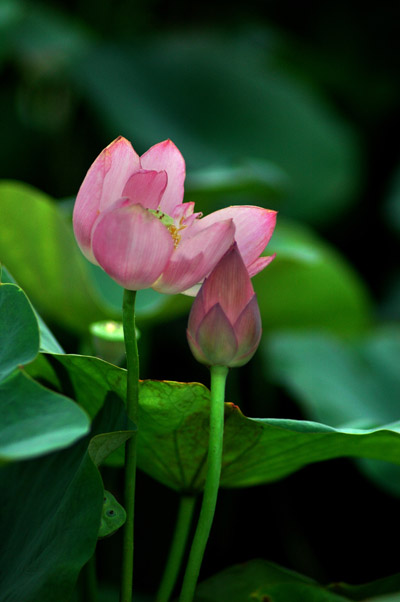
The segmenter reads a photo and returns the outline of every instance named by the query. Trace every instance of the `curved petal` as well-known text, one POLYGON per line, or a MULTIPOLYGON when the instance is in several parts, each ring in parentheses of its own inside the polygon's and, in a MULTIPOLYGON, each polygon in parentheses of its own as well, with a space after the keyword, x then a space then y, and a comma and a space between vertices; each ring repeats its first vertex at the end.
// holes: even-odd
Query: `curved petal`
POLYGON ((205 316, 199 326, 196 337, 196 342, 207 359, 209 365, 218 365, 229 366, 231 360, 235 357, 237 350, 237 342, 233 328, 231 324, 220 305, 216 304, 205 316))
POLYGON ((243 309, 254 295, 254 290, 248 272, 238 249, 237 243, 235 243, 222 258, 204 282, 202 288, 202 295, 205 313, 211 308, 218 302, 233 325, 241 313, 243 309))
POLYGON ((155 210, 157 209, 163 194, 166 188, 168 179, 166 172, 148 171, 142 170, 132 174, 126 183, 120 196, 129 198, 132 202, 140 204, 145 208, 155 210))
POLYGON ((192 335, 188 329, 186 330, 187 338, 189 345, 190 348, 196 360, 199 362, 207 365, 208 361, 206 357, 197 343, 195 339, 192 335))
POLYGON ((257 300, 255 293, 234 324, 234 329, 238 342, 238 348, 234 363, 230 364, 233 366, 239 366, 247 363, 255 352, 259 344, 262 333, 262 328, 260 312, 257 300))
POLYGON ((125 199, 120 199, 111 208, 100 215, 93 229, 92 240, 92 248, 93 254, 99 265, 119 284, 125 288, 132 290, 138 290, 151 287, 163 271, 174 249, 173 240, 168 230, 159 220, 140 205, 125 199))
POLYGON ((232 220, 226 220, 212 225, 192 237, 188 237, 180 241, 165 269, 159 280, 155 284, 153 288, 161 293, 173 294, 185 291, 202 280, 215 266, 232 244, 235 230, 232 220))
POLYGON ((126 182, 132 173, 140 169, 139 157, 130 144, 125 138, 119 137, 103 150, 89 169, 78 192, 73 213, 73 226, 76 239, 83 253, 90 261, 95 262, 91 251, 91 231, 100 211, 105 209, 122 196, 122 191, 126 182))
POLYGON ((194 202, 187 202, 176 206, 172 212, 171 216, 178 224, 183 225, 187 228, 198 218, 203 217, 201 212, 194 213, 194 202))
POLYGON ((272 254, 274 255, 268 256, 264 256, 260 257, 256 260, 249 266, 247 267, 250 278, 251 278, 257 274, 261 271, 268 265, 271 263, 276 256, 276 253, 272 254))
POLYGON ((206 228, 213 224, 222 220, 232 219, 236 227, 235 237, 240 253, 247 268, 257 259, 264 250, 268 243, 273 233, 275 227, 277 211, 275 211, 255 206, 231 206, 212 213, 195 222, 192 227, 196 231, 206 228))
POLYGON ((193 302, 189 316, 188 323, 188 333, 189 331, 195 340, 197 330, 200 323, 204 317, 207 312, 206 312, 204 308, 202 288, 199 292, 193 302))
POLYGON ((161 201, 160 206, 160 210, 169 215, 171 215, 176 205, 182 204, 184 193, 185 167, 185 162, 183 157, 178 149, 171 140, 166 140, 151 147, 146 153, 141 156, 140 161, 142 168, 147 170, 166 171, 168 176, 168 184, 161 201))

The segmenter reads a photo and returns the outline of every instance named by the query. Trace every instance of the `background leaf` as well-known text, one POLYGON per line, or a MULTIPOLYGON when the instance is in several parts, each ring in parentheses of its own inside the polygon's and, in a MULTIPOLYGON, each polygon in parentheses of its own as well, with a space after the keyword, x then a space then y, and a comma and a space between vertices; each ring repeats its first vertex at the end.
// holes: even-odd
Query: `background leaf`
POLYGON ((345 342, 334 336, 320 333, 278 333, 267 338, 264 348, 265 363, 275 381, 288 388, 305 410, 306 415, 314 420, 322 421, 332 426, 339 426, 350 424, 367 427, 395 420, 399 417, 400 379, 398 364, 400 356, 400 329, 396 327, 375 330, 361 339, 345 342))
POLYGON ((0 284, 0 382, 15 370, 19 365, 31 362, 36 356, 39 351, 39 328, 31 304, 22 290, 18 287, 12 284, 0 284))
POLYGON ((86 434, 89 429, 89 420, 87 414, 78 406, 69 399, 43 387, 25 375, 21 372, 18 372, 0 384, 0 461, 20 460, 35 457, 68 446, 86 434))
POLYGON ((96 296, 96 292, 89 280, 84 260, 75 242, 70 225, 66 223, 60 212, 46 195, 23 184, 1 182, 0 187, 0 212, 3 234, 0 243, 0 254, 1 260, 28 294, 38 311, 48 319, 58 322, 75 331, 84 331, 90 322, 107 317, 96 296))
POLYGON ((357 144, 349 127, 309 90, 282 73, 278 73, 265 57, 265 53, 243 38, 225 36, 222 41, 208 32, 148 39, 138 44, 115 45, 106 43, 76 63, 71 77, 96 110, 112 136, 123 132, 141 152, 156 142, 170 136, 185 156, 189 167, 224 166, 245 158, 275 162, 288 175, 289 189, 279 206, 285 214, 317 222, 327 221, 344 207, 354 193, 358 178, 359 158, 357 144), (126 115, 135 115, 135 119, 127 120, 126 115))
MULTIPOLYGON (((36 317, 37 323, 38 321, 40 340, 40 351, 46 352, 57 353, 63 353, 63 350, 56 339, 43 320, 33 307, 31 307, 36 317)), ((11 275, 8 271, 4 266, 0 266, 0 283, 10 283, 17 284, 11 275)), ((20 313, 18 319, 23 320, 23 316, 20 313)))
MULTIPOLYGON (((264 347, 265 363, 274 381, 288 389, 301 405, 306 417, 334 426, 354 425, 364 428, 397 420, 399 415, 400 379, 398 364, 400 357, 400 331, 397 327, 377 329, 361 339, 345 342, 335 337, 320 333, 278 333, 268 338, 264 347)), ((394 494, 400 495, 400 470, 398 466, 372 461, 363 461, 359 464, 369 476, 382 487, 394 494)))
POLYGON ((318 328, 344 335, 355 334, 364 331, 371 321, 371 301, 368 293, 359 277, 348 263, 336 251, 307 228, 298 224, 288 222, 279 217, 275 233, 266 251, 268 255, 276 252, 277 256, 271 264, 253 280, 257 295, 265 330, 296 329, 318 328))

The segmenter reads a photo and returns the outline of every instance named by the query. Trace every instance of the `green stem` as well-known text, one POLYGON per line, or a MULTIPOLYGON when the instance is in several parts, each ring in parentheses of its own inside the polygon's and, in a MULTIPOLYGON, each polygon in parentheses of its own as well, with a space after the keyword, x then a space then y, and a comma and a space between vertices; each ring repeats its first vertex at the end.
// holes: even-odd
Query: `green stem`
MULTIPOLYGON (((126 521, 124 527, 122 567, 121 592, 120 602, 132 602, 134 538, 134 512, 136 469, 136 452, 137 436, 135 432, 126 444, 125 457, 125 499, 126 521)), ((129 418, 137 427, 138 423, 139 373, 139 362, 135 323, 135 307, 136 291, 125 290, 123 300, 123 322, 127 364, 127 396, 126 411, 129 418)))
POLYGON ((156 602, 168 602, 174 589, 181 565, 190 529, 196 500, 196 496, 181 496, 180 502, 174 535, 170 549, 166 566, 156 598, 156 602))
POLYGON ((211 366, 211 393, 210 426, 209 444, 207 464, 207 472, 203 500, 198 523, 192 545, 184 578, 179 602, 192 602, 204 553, 214 517, 220 479, 223 443, 225 385, 228 372, 228 368, 223 366, 211 366))

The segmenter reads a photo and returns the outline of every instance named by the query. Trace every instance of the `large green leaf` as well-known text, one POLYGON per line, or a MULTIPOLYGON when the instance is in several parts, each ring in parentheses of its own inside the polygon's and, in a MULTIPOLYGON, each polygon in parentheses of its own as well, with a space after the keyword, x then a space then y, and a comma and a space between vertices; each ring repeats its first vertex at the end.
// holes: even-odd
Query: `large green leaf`
POLYGON ((368 293, 359 277, 343 257, 306 227, 293 223, 289 223, 278 217, 277 227, 270 244, 267 249, 268 254, 277 253, 276 258, 263 272, 253 280, 262 316, 264 330, 318 328, 343 334, 355 334, 365 329, 371 318, 371 303, 368 293))
POLYGON ((110 399, 94 424, 91 437, 81 441, 68 449, 37 459, 16 463, 2 468, 0 472, 0 482, 2 494, 2 511, 7 520, 0 521, 0 564, 4 569, 0 576, 0 602, 69 602, 79 571, 93 554, 97 540, 103 503, 103 484, 97 467, 99 458, 103 459, 130 436, 132 431, 120 430, 126 428, 126 416, 118 399, 110 399), (97 454, 91 454, 94 448, 97 454))
MULTIPOLYGON (((400 464, 400 422, 371 429, 336 429, 316 422, 289 420, 246 418, 236 406, 227 402, 225 410, 225 427, 224 450, 221 484, 226 487, 241 487, 270 482, 284 477, 310 463, 345 456, 379 459, 400 464)), ((140 427, 138 437, 138 465, 153 477, 171 488, 181 491, 197 491, 202 489, 204 483, 208 436, 209 408, 209 390, 199 383, 181 383, 165 381, 142 381, 140 391, 140 427)), ((114 390, 121 398, 125 398, 126 375, 125 371, 93 357, 60 355, 52 357, 52 364, 60 380, 92 416, 98 411, 107 391, 114 390)))
POLYGON ((90 425, 88 416, 76 403, 61 395, 45 388, 34 381, 21 372, 17 372, 0 384, 0 461, 6 461, 32 458, 68 446, 87 433, 90 425))
MULTIPOLYGON (((68 446, 87 433, 89 426, 88 415, 74 402, 41 386, 16 368, 33 361, 39 352, 39 326, 37 317, 29 301, 23 291, 16 284, 0 284, 0 462, 35 457, 68 446)), ((49 336, 49 332, 44 330, 47 340, 51 343, 50 348, 57 348, 49 336)))
POLYGON ((40 459, 14 464, 2 469, 0 476, 2 488, 2 509, 8 519, 1 521, 0 532, 2 543, 0 558, 4 570, 0 579, 0 602, 48 602, 68 600, 80 570, 94 552, 100 521, 103 498, 103 488, 100 475, 87 454, 79 446, 40 459))
POLYGON ((288 178, 285 172, 270 162, 261 160, 255 161, 247 160, 233 166, 221 167, 210 167, 192 171, 187 175, 185 187, 193 202, 204 202, 204 199, 217 200, 221 203, 231 205, 237 200, 239 204, 245 197, 248 203, 255 203, 261 199, 274 203, 287 192, 288 178))
POLYGON ((195 602, 219 602, 224 599, 233 602, 298 602, 336 602, 348 600, 371 602, 398 602, 400 594, 395 592, 400 588, 400 574, 365 584, 356 586, 340 583, 324 586, 309 578, 264 560, 258 559, 229 568, 199 584, 196 591, 195 602))
MULTIPOLYGON (((184 155, 190 170, 213 166, 221 168, 246 160, 273 162, 287 174, 287 193, 278 206, 285 214, 314 221, 328 221, 348 203, 357 184, 359 168, 359 152, 355 138, 349 127, 317 96, 274 67, 271 52, 250 40, 225 37, 221 39, 211 34, 191 34, 148 39, 136 45, 100 45, 78 62, 70 72, 73 83, 77 82, 90 104, 97 110, 111 137, 120 133, 131 139, 140 153, 159 140, 172 138, 184 155)), ((254 190, 250 185, 240 200, 246 202, 248 190, 252 199, 254 190)), ((265 201, 265 190, 256 199, 261 203, 265 201)), ((199 210, 211 210, 207 201, 199 210)), ((190 181, 187 194, 190 201, 190 181)))
POLYGON ((31 362, 36 356, 39 351, 39 330, 36 318, 30 303, 23 291, 17 286, 13 284, 2 284, 0 281, 0 381, 7 377, 19 365, 31 362))
POLYGON ((196 590, 195 602, 219 602, 225 600, 232 602, 338 602, 343 602, 348 599, 330 591, 313 580, 263 560, 253 560, 249 562, 231 567, 199 584, 196 590))
MULTIPOLYGON (((273 379, 287 388, 301 405, 307 417, 335 426, 349 425, 367 427, 398 420, 399 414, 400 384, 399 364, 400 358, 400 329, 395 327, 376 330, 360 340, 345 342, 334 337, 317 333, 277 333, 269 337, 264 347, 265 362, 273 379)), ((363 461, 359 465, 378 484, 396 495, 400 495, 400 468, 396 465, 373 461, 363 461)))
MULTIPOLYGON (((36 317, 39 329, 40 341, 40 350, 45 352, 58 353, 62 353, 63 350, 54 336, 38 313, 36 311, 34 307, 32 309, 36 317)), ((6 283, 17 284, 9 272, 4 266, 0 266, 0 283, 6 283)), ((18 314, 18 321, 23 320, 23 314, 18 314)))
POLYGON ((400 328, 393 327, 374 331, 361 339, 345 342, 331 335, 313 332, 303 333, 277 333, 267 338, 264 347, 265 361, 274 380, 288 388, 292 395, 299 400, 308 417, 335 426, 350 424, 366 427, 397 420, 399 416, 400 384, 400 328))

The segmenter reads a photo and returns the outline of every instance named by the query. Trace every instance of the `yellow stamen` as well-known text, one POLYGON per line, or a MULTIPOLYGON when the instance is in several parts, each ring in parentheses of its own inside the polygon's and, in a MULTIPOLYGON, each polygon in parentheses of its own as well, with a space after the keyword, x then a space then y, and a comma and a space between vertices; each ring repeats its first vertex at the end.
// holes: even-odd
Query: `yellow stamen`
POLYGON ((170 233, 173 239, 174 247, 177 248, 181 239, 181 235, 178 233, 183 229, 187 226, 182 224, 184 217, 181 218, 177 227, 175 224, 173 218, 162 212, 158 210, 153 210, 149 209, 148 211, 154 215, 166 226, 170 233))
POLYGON ((170 232, 174 242, 174 247, 177 248, 181 239, 181 235, 178 232, 186 226, 180 226, 182 227, 178 228, 174 225, 170 225, 168 226, 167 226, 170 232))

